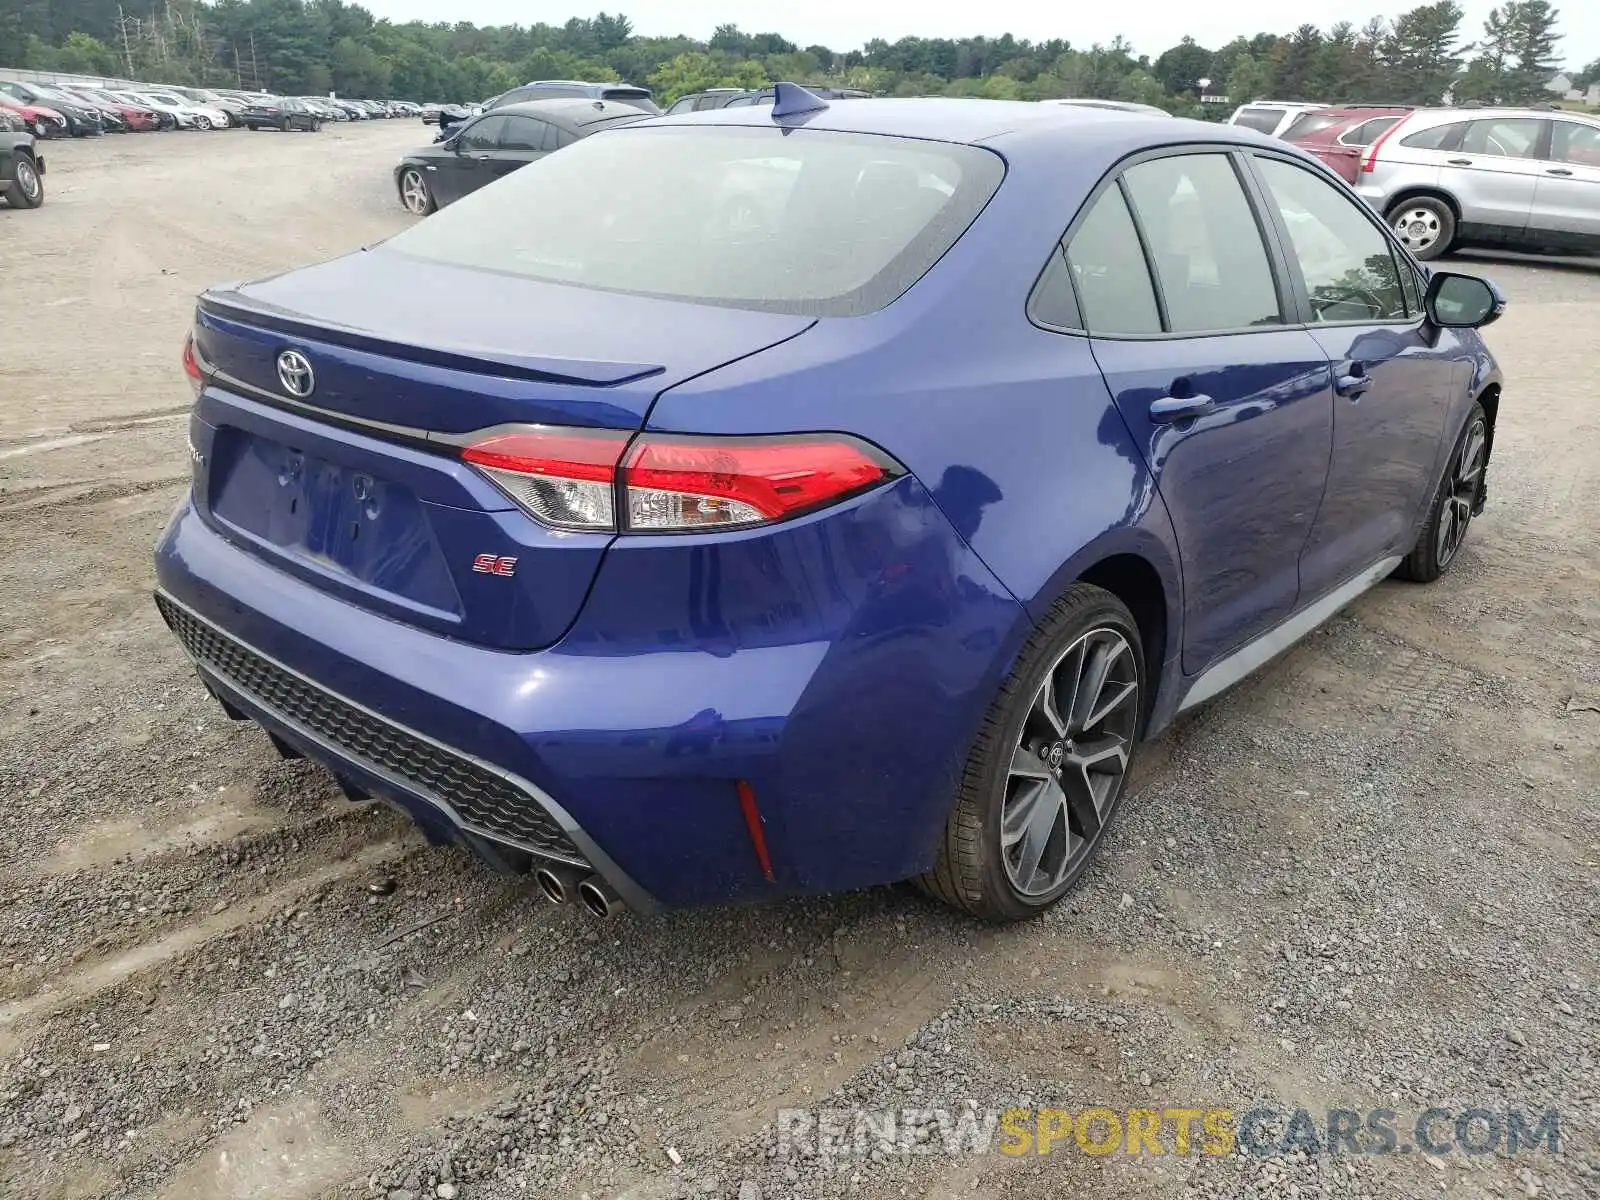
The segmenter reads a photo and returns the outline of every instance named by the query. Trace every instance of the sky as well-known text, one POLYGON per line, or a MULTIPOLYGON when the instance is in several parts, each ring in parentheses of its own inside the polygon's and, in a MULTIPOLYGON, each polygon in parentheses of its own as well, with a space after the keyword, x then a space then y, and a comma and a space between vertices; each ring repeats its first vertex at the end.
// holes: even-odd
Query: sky
MULTIPOLYGON (((639 34, 651 36, 681 34, 705 40, 719 24, 732 22, 747 32, 776 32, 802 46, 820 43, 840 52, 857 48, 872 38, 994 36, 1007 32, 1036 41, 1060 37, 1081 48, 1122 34, 1139 52, 1155 56, 1186 34, 1213 49, 1238 36, 1263 32, 1285 32, 1306 21, 1325 28, 1343 19, 1359 25, 1373 15, 1401 12, 1411 3, 1382 5, 1373 0, 1302 0, 1286 5, 1280 0, 1216 0, 1198 5, 1190 0, 1132 0, 1117 4, 1074 6, 1029 0, 987 0, 979 5, 919 0, 804 0, 782 5, 732 3, 727 0, 449 0, 361 0, 377 16, 398 20, 466 20, 480 25, 547 22, 560 24, 570 17, 602 10, 627 14, 639 34)), ((1559 47, 1569 67, 1578 69, 1600 56, 1600 2, 1582 0, 1560 8, 1565 39, 1559 47)), ((1475 37, 1495 0, 1465 0, 1464 41, 1475 37)))

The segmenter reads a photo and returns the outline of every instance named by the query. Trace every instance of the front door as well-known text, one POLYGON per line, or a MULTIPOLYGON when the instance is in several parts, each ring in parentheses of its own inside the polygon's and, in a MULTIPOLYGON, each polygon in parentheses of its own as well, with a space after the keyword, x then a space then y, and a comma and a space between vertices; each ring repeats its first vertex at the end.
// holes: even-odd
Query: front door
POLYGON ((1552 138, 1548 156, 1537 184, 1529 233, 1531 238, 1547 232, 1555 235, 1546 242, 1551 248, 1563 248, 1592 253, 1600 250, 1600 125, 1557 119, 1552 121, 1552 138))
POLYGON ((1365 208, 1315 172, 1285 159, 1258 154, 1252 157, 1290 253, 1289 264, 1307 299, 1310 331, 1331 361, 1334 383, 1332 454, 1324 497, 1301 559, 1302 604, 1317 599, 1386 558, 1409 552, 1425 504, 1433 492, 1455 370, 1447 348, 1423 332, 1417 275, 1365 208))
POLYGON ((475 190, 494 178, 493 158, 499 147, 499 139, 507 118, 498 114, 487 114, 463 126, 451 143, 452 152, 439 158, 437 197, 441 203, 451 202, 475 190))
POLYGON ((1069 242, 1068 254, 1095 356, 1121 415, 1141 448, 1172 520, 1180 548, 1184 590, 1183 670, 1192 674, 1286 618, 1298 605, 1298 557, 1317 512, 1327 471, 1332 407, 1328 358, 1311 335, 1285 322, 1286 290, 1272 263, 1232 153, 1195 151, 1136 162, 1100 194, 1069 242))

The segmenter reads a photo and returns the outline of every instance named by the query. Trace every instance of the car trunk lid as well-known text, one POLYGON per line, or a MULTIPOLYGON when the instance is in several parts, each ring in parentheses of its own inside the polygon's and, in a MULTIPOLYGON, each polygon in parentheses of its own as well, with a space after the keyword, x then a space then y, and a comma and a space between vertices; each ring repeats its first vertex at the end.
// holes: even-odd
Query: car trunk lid
POLYGON ((612 535, 548 530, 521 511, 480 472, 460 460, 460 450, 481 431, 527 424, 636 432, 662 389, 795 336, 813 324, 813 318, 725 309, 595 291, 428 263, 379 249, 248 285, 217 288, 200 297, 194 334, 196 355, 208 383, 196 411, 197 500, 204 516, 245 549, 356 605, 478 644, 528 650, 557 641, 576 615, 612 535), (279 372, 284 354, 293 354, 292 370, 279 372))

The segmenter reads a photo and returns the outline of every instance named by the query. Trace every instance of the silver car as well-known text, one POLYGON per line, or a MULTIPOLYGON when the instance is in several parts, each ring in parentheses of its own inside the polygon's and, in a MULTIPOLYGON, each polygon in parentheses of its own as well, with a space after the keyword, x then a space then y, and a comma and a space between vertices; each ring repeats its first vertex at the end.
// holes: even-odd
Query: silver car
POLYGON ((1434 259, 1453 247, 1472 246, 1551 252, 1600 253, 1600 120, 1574 113, 1529 109, 1442 109, 1415 111, 1371 144, 1360 161, 1355 188, 1385 218, 1418 259, 1434 259))

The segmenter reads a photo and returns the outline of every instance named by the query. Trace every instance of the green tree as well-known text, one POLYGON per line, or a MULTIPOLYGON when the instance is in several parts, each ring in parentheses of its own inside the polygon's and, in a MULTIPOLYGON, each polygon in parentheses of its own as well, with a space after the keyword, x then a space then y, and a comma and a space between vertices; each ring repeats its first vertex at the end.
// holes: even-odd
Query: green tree
POLYGON ((1267 96, 1272 78, 1272 71, 1270 65, 1257 59, 1248 52, 1237 57, 1226 82, 1226 93, 1234 104, 1245 104, 1267 96))
POLYGON ((1462 10, 1455 0, 1438 0, 1434 3, 1414 8, 1398 17, 1380 50, 1391 88, 1398 93, 1389 98, 1396 102, 1426 104, 1438 103, 1451 85, 1459 69, 1461 54, 1458 44, 1462 10))
POLYGON ((1184 36, 1179 44, 1163 52, 1155 61, 1152 72, 1166 92, 1174 95, 1197 91, 1199 79, 1211 76, 1214 56, 1211 51, 1198 45, 1192 37, 1184 36))

